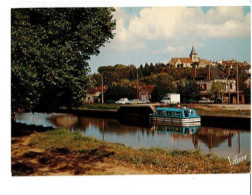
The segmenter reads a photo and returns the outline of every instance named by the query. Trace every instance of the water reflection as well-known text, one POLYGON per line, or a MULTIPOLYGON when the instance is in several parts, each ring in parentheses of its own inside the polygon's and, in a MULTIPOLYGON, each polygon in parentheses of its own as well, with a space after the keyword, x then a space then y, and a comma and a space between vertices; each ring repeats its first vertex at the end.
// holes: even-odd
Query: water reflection
POLYGON ((153 147, 160 147, 170 149, 190 150, 199 149, 206 153, 211 152, 224 157, 230 156, 230 157, 242 152, 248 154, 250 157, 250 132, 248 131, 224 129, 222 128, 198 126, 184 127, 178 127, 163 125, 153 125, 148 127, 132 126, 122 123, 115 119, 108 119, 84 117, 79 117, 75 115, 53 113, 51 114, 45 114, 37 113, 33 114, 29 113, 24 113, 16 115, 16 121, 24 123, 67 128, 73 131, 78 130, 82 131, 83 135, 96 137, 98 139, 116 143, 121 143, 134 148, 140 148, 144 147, 148 148, 153 147))
POLYGON ((78 117, 75 115, 69 115, 71 114, 67 115, 66 114, 64 115, 59 115, 55 117, 51 117, 47 119, 54 125, 52 126, 59 127, 70 128, 75 126, 78 122, 78 117))
POLYGON ((153 125, 155 131, 169 133, 174 134, 191 135, 196 133, 198 129, 198 126, 176 126, 160 125, 153 125))

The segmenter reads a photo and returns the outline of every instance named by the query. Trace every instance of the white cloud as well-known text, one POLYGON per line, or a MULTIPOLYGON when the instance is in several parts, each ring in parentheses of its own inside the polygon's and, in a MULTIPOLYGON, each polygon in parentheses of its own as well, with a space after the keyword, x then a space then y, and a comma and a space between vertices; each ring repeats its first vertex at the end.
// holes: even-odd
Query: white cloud
MULTIPOLYGON (((156 50, 152 53, 157 54, 167 54, 167 55, 180 57, 183 56, 188 56, 190 51, 191 51, 191 49, 192 45, 185 43, 185 45, 184 46, 180 46, 176 47, 170 46, 170 45, 163 49, 156 50)), ((198 43, 194 43, 195 48, 199 49, 203 47, 204 47, 204 43, 196 42, 198 43)))
POLYGON ((243 15, 243 11, 242 7, 219 7, 210 9, 207 13, 203 13, 200 7, 191 8, 185 7, 157 7, 153 8, 146 8, 140 11, 140 17, 136 17, 132 18, 129 22, 129 26, 128 33, 138 37, 152 40, 161 39, 165 40, 181 38, 182 39, 186 37, 191 36, 198 38, 205 39, 209 37, 218 37, 235 38, 242 37, 250 35, 250 20, 247 19, 251 17, 249 13, 245 18, 243 15))
POLYGON ((167 46, 166 48, 154 51, 153 53, 156 54, 170 54, 174 55, 175 53, 175 55, 180 54, 184 54, 188 53, 188 49, 187 48, 183 46, 179 47, 175 48, 177 47, 167 46))
POLYGON ((131 21, 133 18, 133 16, 126 14, 123 9, 119 8, 116 8, 116 11, 114 15, 114 19, 116 19, 116 25, 115 36, 114 38, 106 47, 113 50, 114 48, 115 50, 130 51, 141 50, 146 48, 145 43, 140 40, 136 39, 138 38, 133 36, 132 35, 126 27, 127 22, 131 21))
MULTIPOLYGON (((184 51, 183 47, 189 42, 190 45, 195 42, 201 42, 209 38, 233 38, 250 37, 250 13, 244 16, 242 7, 228 7, 215 7, 210 9, 207 13, 203 13, 200 7, 161 7, 145 8, 140 11, 139 16, 127 14, 122 8, 116 8, 116 12, 114 16, 117 21, 116 35, 109 45, 109 47, 119 50, 129 50, 133 51, 138 50, 142 50, 147 48, 145 41, 150 40, 172 41, 174 43, 180 43, 181 47, 177 48, 182 52, 184 51)), ((171 48, 171 46, 164 49, 172 53, 177 52, 171 48)))

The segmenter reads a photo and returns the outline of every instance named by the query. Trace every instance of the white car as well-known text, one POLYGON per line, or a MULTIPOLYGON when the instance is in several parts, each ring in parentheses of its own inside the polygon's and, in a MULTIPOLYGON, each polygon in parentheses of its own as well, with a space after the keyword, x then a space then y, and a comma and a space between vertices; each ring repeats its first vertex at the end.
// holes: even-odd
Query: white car
POLYGON ((142 101, 138 99, 131 99, 133 100, 129 100, 129 104, 138 104, 142 103, 142 101))
POLYGON ((146 104, 151 102, 148 100, 143 100, 142 103, 146 104))
POLYGON ((114 103, 118 104, 128 104, 129 102, 128 98, 122 98, 120 99, 114 103))

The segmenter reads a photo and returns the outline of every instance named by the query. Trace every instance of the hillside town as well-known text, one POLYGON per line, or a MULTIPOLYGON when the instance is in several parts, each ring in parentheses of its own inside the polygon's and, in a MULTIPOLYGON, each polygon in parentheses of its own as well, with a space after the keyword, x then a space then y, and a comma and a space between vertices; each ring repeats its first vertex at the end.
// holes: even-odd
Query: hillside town
POLYGON ((232 59, 230 60, 211 61, 199 57, 194 46, 192 48, 189 57, 172 57, 168 64, 161 63, 140 65, 138 69, 133 65, 128 66, 120 64, 113 66, 103 66, 98 69, 99 74, 94 74, 89 76, 94 86, 88 89, 87 94, 84 100, 84 103, 113 103, 121 98, 127 98, 139 103, 160 102, 161 98, 167 93, 180 93, 182 102, 191 103, 197 103, 201 100, 207 100, 211 100, 216 103, 244 104, 250 102, 251 65, 246 62, 239 62, 232 59))

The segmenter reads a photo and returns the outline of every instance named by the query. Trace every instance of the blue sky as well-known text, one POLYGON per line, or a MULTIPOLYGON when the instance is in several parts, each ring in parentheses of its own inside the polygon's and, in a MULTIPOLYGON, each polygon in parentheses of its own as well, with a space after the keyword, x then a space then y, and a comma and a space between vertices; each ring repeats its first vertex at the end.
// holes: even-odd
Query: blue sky
POLYGON ((251 34, 250 7, 235 6, 201 7, 131 7, 117 8, 114 17, 117 21, 117 26, 115 31, 116 35, 110 42, 100 49, 101 53, 97 56, 92 56, 90 61, 91 73, 97 72, 97 67, 102 66, 121 64, 129 65, 133 64, 137 67, 145 63, 155 63, 159 62, 168 63, 172 57, 188 57, 193 44, 199 57, 209 60, 234 59, 240 61, 246 60, 249 64, 251 59, 250 52, 251 34))

